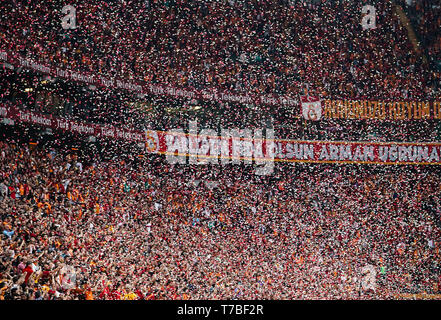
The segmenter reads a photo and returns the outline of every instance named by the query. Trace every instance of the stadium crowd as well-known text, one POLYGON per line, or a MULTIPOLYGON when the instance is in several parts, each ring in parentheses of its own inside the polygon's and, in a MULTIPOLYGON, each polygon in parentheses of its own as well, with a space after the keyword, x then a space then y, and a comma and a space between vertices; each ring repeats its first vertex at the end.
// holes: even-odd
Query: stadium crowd
MULTIPOLYGON (((296 97, 307 89, 311 93, 323 96, 358 98, 363 97, 410 98, 408 99, 435 97, 439 92, 439 73, 433 73, 413 51, 405 29, 400 22, 392 1, 369 1, 376 9, 376 29, 363 30, 361 23, 361 9, 365 2, 336 0, 322 1, 174 1, 70 1, 76 9, 77 29, 65 31, 61 26, 61 7, 57 1, 11 1, 2 2, 1 38, 3 48, 42 62, 54 64, 67 69, 80 70, 128 79, 138 79, 156 83, 170 84, 178 87, 213 88, 238 92, 288 94, 296 97)), ((428 29, 439 27, 439 19, 424 19, 428 29)))
POLYGON ((153 157, 141 165, 127 161, 106 161, 95 158, 89 162, 52 148, 48 149, 22 144, 8 139, 1 142, 0 175, 0 298, 44 300, 72 299, 341 299, 400 298, 399 294, 414 293, 438 294, 440 290, 440 176, 437 168, 399 166, 389 167, 308 165, 280 166, 274 176, 255 176, 244 166, 214 167, 171 166, 159 157, 153 157), (372 274, 362 274, 367 265, 372 274))

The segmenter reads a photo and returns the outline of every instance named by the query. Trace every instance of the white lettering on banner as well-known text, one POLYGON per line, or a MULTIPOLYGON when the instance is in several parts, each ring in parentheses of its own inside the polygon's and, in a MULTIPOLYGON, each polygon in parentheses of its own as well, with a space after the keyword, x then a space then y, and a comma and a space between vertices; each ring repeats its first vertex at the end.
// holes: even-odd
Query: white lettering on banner
POLYGON ((199 135, 198 132, 197 121, 190 121, 189 124, 188 147, 188 151, 191 156, 189 158, 189 164, 204 164, 209 163, 218 164, 218 141, 217 134, 214 130, 210 129, 203 129, 199 135))
POLYGON ((243 158, 245 164, 252 164, 253 159, 261 159, 264 157, 263 153, 263 149, 262 130, 254 130, 254 138, 252 134, 252 130, 248 129, 235 129, 231 130, 232 138, 232 163, 239 164, 243 158))
POLYGON ((339 154, 339 149, 338 147, 334 145, 330 145, 329 147, 330 153, 330 160, 339 160, 339 157, 338 152, 339 154))
MULTIPOLYGON (((362 152, 361 146, 356 146, 354 153, 352 153, 352 145, 344 145, 340 144, 339 146, 330 144, 328 146, 324 145, 320 151, 319 160, 345 161, 368 161, 370 160, 375 161, 374 148, 375 147, 369 146, 364 147, 362 152)), ((297 155, 302 155, 299 151, 297 155)))
POLYGON ((398 160, 400 162, 419 162, 423 161, 428 162, 438 162, 440 158, 436 147, 432 147, 431 153, 429 158, 429 148, 426 146, 397 146, 379 146, 379 157, 381 161, 385 162, 389 161, 393 162, 398 160))
POLYGON ((252 130, 248 129, 246 129, 242 131, 242 133, 243 138, 241 148, 241 152, 244 158, 244 162, 247 164, 251 164, 253 158, 263 157, 262 147, 262 143, 261 139, 260 141, 253 139, 252 132, 252 130))
POLYGON ((28 113, 19 111, 19 119, 26 122, 30 122, 34 124, 38 124, 47 126, 51 126, 52 123, 51 120, 43 116, 37 115, 30 112, 28 113))
POLYGON ((217 134, 215 130, 209 129, 202 129, 199 135, 200 145, 198 152, 198 160, 200 164, 207 163, 218 164, 219 152, 219 139, 217 138, 217 134), (204 156, 209 156, 208 158, 204 159, 204 156))
POLYGON ((374 149, 375 148, 371 146, 367 146, 363 147, 363 152, 360 146, 356 146, 354 154, 352 160, 355 161, 366 161, 366 162, 370 160, 373 161, 375 160, 374 149))
POLYGON ((20 57, 17 59, 19 59, 19 63, 21 66, 28 67, 30 66, 30 62, 26 59, 24 59, 20 57))
POLYGON ((436 147, 432 147, 432 150, 429 158, 429 162, 439 162, 440 160, 440 159, 437 148, 436 147))
POLYGON ((326 145, 324 145, 321 150, 319 158, 319 160, 329 160, 329 155, 326 145))
POLYGON ((30 122, 30 113, 25 112, 21 111, 19 111, 19 119, 26 122, 30 122))
POLYGON ((84 75, 80 73, 74 71, 70 71, 70 75, 71 79, 75 80, 76 81, 81 81, 87 83, 94 83, 94 75, 89 75, 91 76, 84 75))
POLYGON ((93 127, 82 124, 78 124, 72 121, 71 120, 70 125, 71 131, 76 132, 80 134, 86 133, 87 134, 94 134, 94 129, 93 127))
POLYGON ((384 146, 380 146, 379 149, 379 156, 380 160, 384 162, 391 161, 396 161, 398 157, 398 151, 396 146, 390 146, 392 147, 384 146))
POLYGON ((205 164, 209 163, 218 164, 220 155, 222 165, 230 163, 237 164, 243 162, 247 164, 252 164, 254 159, 257 166, 255 173, 260 175, 273 173, 274 163, 274 143, 272 142, 274 135, 273 131, 267 129, 267 134, 271 135, 271 140, 266 140, 262 139, 262 130, 255 130, 253 139, 252 130, 248 129, 237 129, 229 130, 221 129, 221 136, 217 136, 216 130, 210 129, 204 129, 198 134, 197 124, 194 120, 189 123, 189 133, 187 136, 181 129, 172 131, 166 134, 165 138, 167 149, 167 159, 171 164, 180 163, 186 163, 185 158, 188 152, 189 159, 188 164, 205 164), (264 140, 266 143, 266 157, 264 156, 263 147, 264 140))
POLYGON ((427 161, 429 156, 428 155, 428 147, 423 147, 419 146, 418 149, 418 153, 417 157, 418 161, 425 160, 423 161, 427 161))
POLYGON ((196 157, 198 153, 199 145, 197 122, 198 121, 189 121, 189 127, 188 134, 189 132, 188 141, 188 151, 190 155, 195 155, 191 157, 189 159, 189 164, 195 164, 198 162, 196 157))
POLYGON ((286 146, 286 150, 287 152, 286 157, 289 159, 293 159, 295 157, 293 147, 294 149, 294 145, 290 143, 287 143, 286 146))
POLYGON ((396 161, 398 157, 398 153, 397 146, 391 146, 389 149, 389 159, 392 161, 396 161))
POLYGON ((45 66, 37 63, 32 62, 31 64, 31 68, 37 71, 43 72, 44 73, 48 73, 48 75, 51 71, 50 67, 45 66))
POLYGON ((254 129, 254 136, 251 135, 251 130, 244 130, 244 137, 246 138, 243 142, 243 153, 244 157, 248 158, 249 160, 245 159, 245 163, 251 164, 253 159, 264 159, 263 148, 263 134, 261 129, 254 129))
POLYGON ((409 146, 408 149, 408 157, 409 161, 416 161, 418 157, 418 151, 417 147, 415 147, 409 146))
POLYGON ((193 92, 181 89, 173 88, 174 87, 169 87, 166 89, 166 93, 173 96, 185 97, 190 98, 194 98, 195 94, 193 92))
POLYGON ((118 129, 115 129, 117 138, 118 138, 131 141, 142 141, 144 140, 144 136, 142 134, 134 132, 126 131, 118 129))
MULTIPOLYGON (((274 162, 275 156, 273 151, 274 149, 274 130, 267 127, 266 132, 266 138, 265 142, 266 148, 266 160, 262 160, 256 159, 255 160, 257 166, 255 170, 255 175, 271 175, 274 171, 274 162)), ((255 132, 255 136, 254 140, 259 139, 261 134, 261 130, 255 132)))
POLYGON ((131 139, 137 141, 143 141, 144 139, 143 135, 139 133, 135 132, 131 132, 130 135, 131 139))
POLYGON ((252 101, 251 97, 247 96, 239 96, 231 94, 227 94, 221 93, 220 95, 222 100, 227 101, 245 103, 252 103, 252 101))
POLYGON ((286 149, 287 153, 286 156, 288 159, 305 160, 309 158, 310 159, 314 159, 314 150, 313 145, 297 144, 286 143, 286 149))
POLYGON ((274 144, 274 155, 279 158, 281 159, 285 158, 285 153, 283 151, 283 147, 281 143, 279 142, 275 143, 274 144))
POLYGON ((374 146, 365 146, 364 149, 364 161, 370 161, 368 160, 374 161, 375 159, 374 150, 374 146))
POLYGON ((56 76, 65 78, 69 78, 69 75, 67 71, 65 70, 61 70, 63 69, 56 68, 56 76))
POLYGON ((164 93, 164 89, 162 87, 153 85, 149 85, 149 87, 148 87, 151 92, 155 94, 162 94, 164 93))
POLYGON ((353 160, 356 161, 366 161, 364 156, 362 152, 361 153, 361 149, 360 146, 357 146, 354 153, 353 160))
POLYGON ((314 154, 314 145, 305 145, 303 146, 304 154, 304 159, 306 160, 311 159, 309 160, 313 160, 315 159, 314 154))
POLYGON ((216 93, 211 92, 203 90, 201 94, 203 99, 210 100, 218 100, 218 97, 216 93))
MULTIPOLYGON (((404 146, 399 146, 398 149, 398 157, 399 161, 408 161, 408 147, 404 146)), ((410 146, 409 148, 411 148, 410 146)))
POLYGON ((20 57, 19 56, 19 61, 20 65, 31 69, 45 73, 50 73, 51 70, 50 67, 47 67, 43 65, 36 63, 29 59, 24 59, 20 57))
POLYGON ((255 163, 258 167, 262 164, 270 168, 274 161, 287 162, 291 160, 309 162, 342 162, 388 164, 409 164, 413 163, 424 165, 430 164, 441 165, 440 143, 399 143, 395 142, 387 143, 308 141, 274 140, 273 131, 266 129, 267 137, 263 137, 263 130, 257 129, 242 129, 228 130, 222 129, 219 136, 213 129, 205 129, 198 133, 197 126, 189 129, 194 135, 185 134, 182 130, 165 133, 160 131, 148 130, 141 132, 131 130, 117 129, 112 126, 103 127, 80 122, 71 121, 61 118, 53 118, 40 114, 0 105, 0 116, 10 118, 14 121, 20 121, 73 132, 83 133, 110 138, 115 138, 141 142, 145 142, 146 150, 151 153, 167 153, 179 158, 168 157, 172 161, 179 159, 179 163, 185 163, 189 155, 189 163, 202 164, 210 163, 218 164, 220 159, 221 164, 255 163))
POLYGON ((230 151, 230 143, 232 135, 232 131, 227 129, 222 128, 221 131, 220 151, 221 153, 221 163, 222 165, 230 163, 231 158, 230 151))
POLYGON ((124 139, 124 134, 123 130, 115 129, 116 137, 120 139, 124 139))
MULTIPOLYGON (((111 87, 124 89, 132 91, 143 92, 143 85, 152 93, 158 95, 167 94, 176 97, 182 97, 192 99, 202 99, 206 100, 245 103, 249 104, 260 103, 271 105, 277 105, 279 104, 293 106, 299 102, 287 96, 283 97, 261 96, 255 100, 247 94, 243 95, 230 93, 218 93, 207 90, 202 90, 200 94, 192 89, 180 89, 169 86, 165 88, 160 86, 145 82, 141 80, 134 83, 130 81, 109 79, 97 74, 95 75, 87 75, 76 71, 60 69, 58 66, 47 66, 34 62, 30 59, 17 56, 20 66, 33 69, 48 74, 55 73, 57 77, 61 77, 66 79, 70 79, 96 85, 101 85, 105 87, 111 87)), ((8 52, 0 51, 0 60, 8 61, 8 52)))
POLYGON ((5 107, 0 107, 0 115, 4 117, 6 117, 8 114, 8 109, 5 107))
POLYGON ((278 98, 280 99, 280 103, 283 105, 293 106, 296 105, 297 102, 294 100, 288 97, 286 98, 282 97, 278 98))

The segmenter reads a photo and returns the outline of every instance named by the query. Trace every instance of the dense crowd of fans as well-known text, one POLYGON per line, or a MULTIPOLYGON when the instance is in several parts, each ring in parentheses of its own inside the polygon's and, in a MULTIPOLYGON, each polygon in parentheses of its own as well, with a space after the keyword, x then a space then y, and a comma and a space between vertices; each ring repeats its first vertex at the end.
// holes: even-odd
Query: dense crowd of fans
MULTIPOLYGON (((441 176, 438 167, 280 164, 272 176, 255 176, 248 166, 184 166, 168 164, 163 157, 150 155, 143 160, 119 156, 122 149, 104 157, 90 151, 85 159, 62 149, 63 137, 53 147, 29 145, 18 139, 27 129, 12 135, 1 134, 0 152, 0 299, 58 300, 65 299, 392 299, 410 293, 439 294, 441 289, 440 254, 441 176)), ((301 95, 306 93, 326 98, 409 100, 440 99, 440 61, 439 7, 431 1, 235 1, 126 1, 70 1, 77 11, 77 30, 61 29, 61 4, 56 1, 6 0, 0 6, 0 49, 69 69, 187 88, 214 88, 240 93, 301 95), (404 7, 431 62, 426 63, 414 49, 396 10, 398 3, 404 7), (361 9, 364 4, 376 6, 376 29, 362 30, 361 9)), ((428 119, 411 121, 341 120, 302 121, 299 109, 190 100, 155 96, 140 97, 123 90, 105 90, 59 79, 48 79, 27 69, 2 67, 0 79, 0 103, 82 121, 164 130, 187 127, 189 119, 198 119, 201 128, 251 128, 274 127, 277 137, 322 140, 440 141, 441 134, 440 120, 428 119)))
POLYGON ((274 176, 256 177, 245 167, 213 167, 169 166, 162 158, 152 158, 142 164, 94 159, 90 164, 60 150, 35 147, 4 140, 1 144, 0 173, 0 220, 1 224, 0 257, 0 299, 246 299, 363 299, 374 298, 391 299, 407 293, 437 294, 440 290, 440 171, 434 167, 304 166, 281 166, 274 176), (362 274, 367 265, 373 274, 362 274))
POLYGON ((409 1, 404 6, 407 10, 412 21, 424 50, 428 54, 428 58, 432 63, 436 73, 438 71, 438 80, 441 69, 441 34, 440 30, 441 26, 441 5, 438 1, 424 0, 419 0, 417 1, 409 1))

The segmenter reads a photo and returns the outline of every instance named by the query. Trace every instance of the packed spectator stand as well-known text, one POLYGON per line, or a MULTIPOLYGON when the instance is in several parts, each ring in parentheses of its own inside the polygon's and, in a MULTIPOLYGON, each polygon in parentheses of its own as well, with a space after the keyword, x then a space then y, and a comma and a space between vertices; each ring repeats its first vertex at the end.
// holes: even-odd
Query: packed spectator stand
MULTIPOLYGON (((85 137, 56 132, 52 137, 44 136, 38 127, 0 125, 0 299, 46 300, 95 299, 400 299, 412 294, 439 294, 441 285, 440 256, 440 169, 436 166, 396 166, 280 164, 272 176, 255 176, 249 166, 209 166, 171 165, 158 155, 138 157, 139 147, 113 141, 85 142, 85 137), (366 289, 366 275, 360 270, 371 265, 377 270, 375 285, 366 289)), ((430 1, 369 1, 377 10, 377 29, 363 30, 359 22, 362 1, 146 1, 70 1, 77 8, 79 29, 61 30, 58 1, 3 1, 0 7, 0 48, 61 67, 179 87, 216 88, 239 92, 287 94, 297 97, 305 93, 323 97, 359 99, 440 99, 439 40, 439 8, 430 1), (394 6, 402 5, 419 37, 427 62, 413 48, 394 6)), ((296 108, 199 101, 150 96, 141 97, 126 91, 94 88, 70 81, 48 79, 33 70, 3 67, 0 77, 1 103, 50 114, 97 123, 116 123, 122 126, 165 130, 187 126, 190 119, 197 119, 203 127, 216 128, 273 126, 278 136, 313 140, 382 141, 441 141, 440 120, 430 119, 415 121, 332 120, 305 123, 296 108)))

